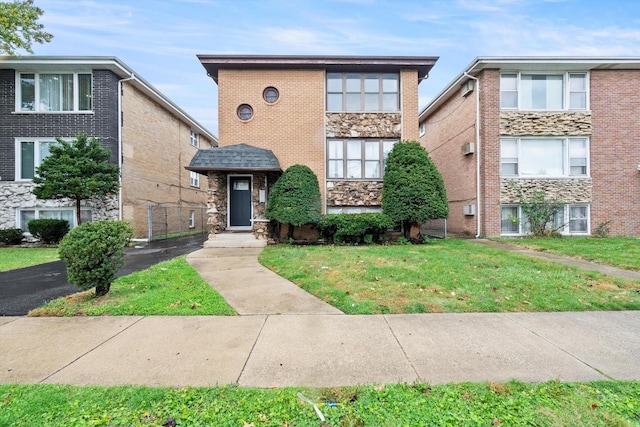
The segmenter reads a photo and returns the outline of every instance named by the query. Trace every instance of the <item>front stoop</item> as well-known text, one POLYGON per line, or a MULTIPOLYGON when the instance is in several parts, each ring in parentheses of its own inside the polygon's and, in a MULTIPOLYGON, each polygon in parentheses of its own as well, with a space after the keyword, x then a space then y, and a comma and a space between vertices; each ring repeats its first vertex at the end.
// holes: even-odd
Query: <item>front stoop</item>
POLYGON ((267 241, 262 239, 256 239, 254 235, 250 232, 222 232, 224 233, 217 234, 212 238, 204 242, 204 248, 262 248, 267 246, 267 241))

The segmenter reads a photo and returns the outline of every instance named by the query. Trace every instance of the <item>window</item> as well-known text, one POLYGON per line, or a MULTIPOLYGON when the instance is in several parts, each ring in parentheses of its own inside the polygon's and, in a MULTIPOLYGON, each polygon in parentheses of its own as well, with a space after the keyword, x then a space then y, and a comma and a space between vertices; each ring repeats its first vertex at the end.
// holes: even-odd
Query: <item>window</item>
POLYGON ((189 228, 195 228, 195 212, 196 211, 193 210, 189 211, 189 228))
POLYGON ((199 174, 197 173, 198 172, 190 171, 190 185, 193 187, 198 187, 200 186, 199 181, 199 174))
MULTIPOLYGON (((68 220, 70 227, 76 227, 76 215, 75 208, 27 208, 18 211, 17 228, 20 228, 25 231, 28 230, 28 222, 33 219, 59 219, 68 220)), ((88 222, 92 222, 92 213, 90 209, 81 209, 81 219, 82 223, 88 222)))
POLYGON ((379 206, 335 206, 331 207, 327 207, 327 214, 346 214, 369 213, 381 213, 383 209, 379 206))
POLYGON ((424 122, 421 122, 419 126, 419 136, 421 136, 425 135, 426 131, 426 126, 424 122))
POLYGON ((501 176, 537 177, 546 176, 556 177, 575 176, 588 176, 588 138, 501 138, 501 176))
POLYGON ((370 74, 348 73, 327 73, 327 111, 366 111, 375 112, 399 110, 399 79, 397 74, 370 74))
POLYGON ((343 179, 379 179, 382 177, 386 163, 386 159, 396 141, 382 140, 362 140, 349 139, 345 140, 328 140, 328 178, 343 179))
POLYGON ((279 97, 279 93, 277 89, 274 87, 267 87, 263 92, 263 99, 268 103, 273 103, 277 101, 279 97))
POLYGON ((539 110, 584 110, 588 109, 587 73, 541 74, 511 73, 501 73, 500 78, 500 101, 502 109, 539 110))
POLYGON ((30 139, 32 140, 16 140, 16 180, 24 180, 33 179, 36 167, 40 165, 43 159, 50 155, 50 146, 57 144, 57 143, 54 139, 48 140, 30 139))
POLYGON ((240 119, 244 121, 251 119, 253 115, 253 111, 252 107, 247 104, 243 104, 239 106, 237 110, 237 114, 240 119))
POLYGON ((199 146, 199 135, 197 132, 191 131, 190 134, 190 144, 195 147, 198 148, 199 146))
POLYGON ((92 74, 76 73, 59 74, 53 73, 18 73, 19 81, 17 95, 17 110, 24 112, 46 112, 53 111, 57 112, 92 111, 92 74))
MULTIPOLYGON (((554 229, 563 234, 589 234, 589 205, 569 204, 564 206, 550 225, 554 229)), ((528 220, 519 205, 501 206, 501 235, 519 235, 528 234, 529 230, 528 220)))

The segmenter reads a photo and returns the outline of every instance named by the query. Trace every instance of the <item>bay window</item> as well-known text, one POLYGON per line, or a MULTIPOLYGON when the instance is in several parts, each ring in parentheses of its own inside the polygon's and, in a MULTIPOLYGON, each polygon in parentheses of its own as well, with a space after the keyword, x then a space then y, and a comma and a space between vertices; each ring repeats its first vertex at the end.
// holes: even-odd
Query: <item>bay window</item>
POLYGON ((398 141, 390 140, 367 140, 351 139, 341 140, 333 139, 328 141, 327 145, 328 171, 328 178, 339 179, 357 179, 378 180, 382 178, 386 164, 386 159, 393 146, 398 141))
POLYGON ((501 138, 501 167, 500 172, 502 176, 527 177, 549 177, 588 176, 588 151, 588 138, 578 138, 570 137, 568 138, 501 138))
POLYGON ((586 110, 588 106, 588 88, 587 73, 571 73, 549 74, 505 72, 500 75, 500 104, 502 109, 531 110, 586 110))
POLYGON ((68 112, 91 111, 93 107, 92 102, 92 75, 88 73, 18 73, 17 102, 16 109, 22 112, 68 112))

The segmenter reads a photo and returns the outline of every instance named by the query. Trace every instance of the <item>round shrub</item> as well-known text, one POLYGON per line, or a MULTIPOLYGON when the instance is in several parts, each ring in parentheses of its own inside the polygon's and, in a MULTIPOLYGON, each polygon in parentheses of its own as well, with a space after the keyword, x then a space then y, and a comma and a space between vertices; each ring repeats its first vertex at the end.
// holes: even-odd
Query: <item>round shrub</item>
POLYGON ((69 231, 69 223, 67 220, 57 219, 34 219, 28 222, 28 229, 32 236, 37 238, 46 244, 58 244, 69 231))
POLYGON ((23 236, 23 230, 19 228, 11 228, 5 229, 0 230, 0 242, 9 245, 18 245, 22 242, 23 236))
POLYGON ((124 265, 124 250, 133 235, 133 228, 128 222, 105 220, 103 221, 91 222, 83 224, 73 229, 65 236, 60 244, 59 251, 60 257, 67 265, 67 270, 69 281, 84 290, 96 288, 95 292, 98 297, 108 293, 112 282, 119 268, 124 265))

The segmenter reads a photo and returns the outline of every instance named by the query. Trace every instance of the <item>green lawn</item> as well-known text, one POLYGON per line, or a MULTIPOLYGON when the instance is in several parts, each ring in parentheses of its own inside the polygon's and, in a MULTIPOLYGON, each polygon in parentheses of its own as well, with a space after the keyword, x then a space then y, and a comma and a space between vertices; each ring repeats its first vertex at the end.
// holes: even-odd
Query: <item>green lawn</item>
POLYGON ((640 382, 611 381, 586 383, 562 383, 556 381, 536 384, 514 383, 470 383, 429 386, 425 384, 376 385, 322 389, 283 388, 279 389, 254 389, 229 386, 211 388, 85 387, 43 384, 37 385, 0 385, 0 425, 16 427, 27 426, 161 426, 173 417, 177 426, 229 426, 246 427, 321 426, 321 421, 310 404, 305 404, 297 395, 300 391, 318 405, 329 426, 544 426, 632 426, 640 424, 640 382), (332 407, 324 403, 336 403, 332 407))
POLYGON ((613 266, 629 270, 640 271, 640 239, 636 238, 618 237, 597 238, 591 237, 579 237, 545 238, 525 237, 527 238, 499 239, 505 242, 524 246, 535 250, 546 251, 613 266))
POLYGON ((2 247, 0 250, 0 271, 6 271, 54 261, 59 259, 58 252, 58 248, 32 248, 10 247, 2 247))
POLYGON ((202 279, 196 271, 186 262, 185 257, 179 257, 157 264, 143 271, 115 279, 108 294, 99 298, 95 298, 93 289, 53 300, 41 307, 30 312, 28 316, 63 316, 86 315, 232 315, 237 314, 212 287, 202 279))
POLYGON ((444 312, 578 311, 583 310, 640 310, 640 282, 620 279, 510 252, 487 247, 463 240, 448 239, 435 241, 426 245, 354 246, 301 246, 283 245, 268 247, 260 254, 260 263, 348 314, 444 312))

